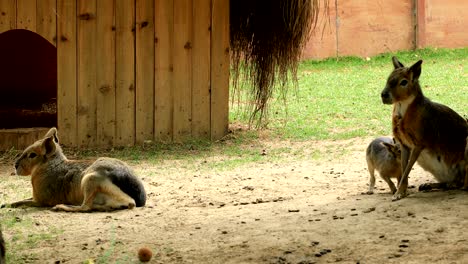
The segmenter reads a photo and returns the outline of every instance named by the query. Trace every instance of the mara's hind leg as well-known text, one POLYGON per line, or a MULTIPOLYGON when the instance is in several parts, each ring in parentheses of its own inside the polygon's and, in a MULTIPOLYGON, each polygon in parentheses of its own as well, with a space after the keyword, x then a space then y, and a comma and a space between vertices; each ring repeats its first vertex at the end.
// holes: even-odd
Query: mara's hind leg
POLYGON ((382 175, 382 179, 387 183, 393 195, 395 193, 397 189, 396 188, 396 187, 389 176, 387 175, 382 175))
POLYGON ((109 180, 107 180, 100 186, 99 193, 97 193, 96 198, 92 205, 92 210, 102 210, 106 211, 122 209, 133 209, 136 204, 133 198, 132 198, 109 180))
POLYGON ((125 193, 118 187, 114 184, 111 181, 106 175, 102 175, 95 171, 87 174, 82 178, 81 186, 84 198, 82 205, 78 206, 60 204, 55 206, 53 210, 61 210, 71 212, 84 212, 96 210, 97 211, 108 211, 120 209, 132 209, 135 205, 135 200, 125 193))
MULTIPOLYGON (((462 189, 464 190, 468 190, 468 155, 466 155, 467 157, 465 159, 465 172, 464 183, 462 189)), ((468 140, 467 142, 467 151, 468 149, 468 140)))
POLYGON ((366 194, 370 194, 369 195, 373 194, 376 179, 375 178, 375 169, 372 162, 369 159, 367 162, 369 174, 370 174, 369 181, 369 188, 366 194))
POLYGON ((70 205, 60 204, 53 207, 52 210, 60 211, 59 210, 70 212, 87 212, 92 210, 94 201, 99 191, 100 185, 102 180, 100 176, 94 173, 89 173, 84 176, 81 182, 81 186, 83 194, 84 200, 83 198, 83 202, 80 206, 74 205, 70 205))

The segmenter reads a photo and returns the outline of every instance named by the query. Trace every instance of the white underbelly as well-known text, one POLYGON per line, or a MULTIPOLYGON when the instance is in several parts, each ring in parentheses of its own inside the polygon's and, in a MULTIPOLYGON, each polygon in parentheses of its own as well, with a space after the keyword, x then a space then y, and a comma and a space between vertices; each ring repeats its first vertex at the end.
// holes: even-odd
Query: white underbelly
POLYGON ((444 183, 448 182, 452 182, 456 179, 457 175, 462 173, 461 170, 461 164, 451 165, 447 164, 443 162, 442 158, 439 159, 436 155, 427 151, 428 150, 423 150, 420 155, 417 161, 420 166, 425 170, 431 173, 435 177, 438 182, 442 182, 444 183))

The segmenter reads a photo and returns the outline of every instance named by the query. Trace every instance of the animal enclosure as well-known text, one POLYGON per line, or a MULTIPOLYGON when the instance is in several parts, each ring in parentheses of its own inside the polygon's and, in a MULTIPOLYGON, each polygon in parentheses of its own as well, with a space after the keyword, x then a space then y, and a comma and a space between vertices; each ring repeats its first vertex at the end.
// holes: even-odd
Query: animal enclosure
MULTIPOLYGON (((182 141, 192 137, 217 139, 227 134, 228 122, 229 55, 229 1, 220 0, 45 0, 1 0, 0 5, 0 34, 21 29, 36 33, 56 47, 56 97, 57 123, 62 144, 69 146, 94 147, 124 146, 138 144, 148 141, 182 141)), ((41 94, 40 87, 33 87, 35 94, 41 94)), ((33 93, 22 93, 24 97, 34 97, 33 93)), ((10 89, 0 82, 0 90, 10 89)))
MULTIPOLYGON (((397 2, 381 0, 372 1, 364 0, 347 1, 341 0, 328 1, 329 9, 321 9, 316 29, 312 34, 304 50, 303 58, 322 58, 340 56, 371 56, 381 53, 428 47, 461 48, 468 45, 468 35, 465 30, 468 25, 468 19, 464 12, 468 7, 468 2, 463 0, 402 0, 397 2)), ((326 0, 320 0, 322 7, 326 0)))

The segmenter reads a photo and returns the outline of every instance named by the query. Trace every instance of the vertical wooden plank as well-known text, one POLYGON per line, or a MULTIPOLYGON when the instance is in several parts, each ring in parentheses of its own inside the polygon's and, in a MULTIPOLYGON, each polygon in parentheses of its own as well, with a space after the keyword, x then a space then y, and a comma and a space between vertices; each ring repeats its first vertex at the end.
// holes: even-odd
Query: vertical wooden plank
POLYGON ((424 0, 415 0, 416 2, 416 29, 415 27, 416 33, 416 48, 424 48, 426 45, 426 4, 425 6, 426 1, 424 0))
POLYGON ((135 52, 135 36, 134 32, 135 26, 135 0, 125 1, 116 0, 116 42, 115 46, 116 52, 116 64, 115 68, 116 74, 116 124, 114 145, 123 146, 134 145, 135 141, 135 52))
POLYGON ((17 23, 16 28, 19 29, 26 29, 31 31, 36 32, 36 0, 17 0, 17 23))
POLYGON ((156 0, 155 3, 155 117, 155 129, 154 127, 156 141, 172 141, 173 129, 173 61, 172 59, 174 35, 173 7, 173 0, 156 0))
POLYGON ((192 1, 182 0, 174 0, 174 48, 173 52, 174 60, 174 84, 173 88, 174 98, 173 135, 174 142, 180 142, 185 140, 191 136, 191 101, 192 97, 191 93, 192 77, 191 67, 192 45, 192 1))
POLYGON ((60 135, 61 143, 67 146, 77 146, 77 56, 76 21, 77 13, 76 0, 58 0, 57 5, 57 33, 58 37, 57 46, 57 90, 58 127, 60 135))
POLYGON ((142 143, 146 140, 154 140, 154 51, 154 0, 136 0, 136 86, 136 143, 142 143))
POLYGON ((97 132, 96 123, 96 106, 97 102, 96 73, 97 69, 96 56, 96 0, 78 0, 78 81, 77 94, 78 98, 77 125, 77 132, 78 144, 81 146, 96 146, 96 136, 97 132))
POLYGON ((4 0, 0 1, 0 33, 6 31, 16 28, 16 0, 4 0))
POLYGON ((211 39, 211 0, 198 0, 193 6, 193 32, 192 65, 192 135, 197 138, 203 138, 210 139, 210 76, 211 48, 210 43, 211 39))
POLYGON ((213 141, 221 138, 227 134, 229 119, 228 121, 229 86, 229 65, 230 61, 229 52, 229 0, 212 0, 211 51, 211 137, 213 141))
POLYGON ((96 34, 97 45, 95 46, 96 50, 97 74, 96 78, 97 92, 96 118, 97 132, 97 145, 104 147, 113 146, 115 134, 115 102, 116 98, 115 81, 115 4, 114 0, 97 0, 96 23, 97 23, 96 34))
POLYGON ((37 20, 36 22, 37 28, 36 32, 42 36, 50 42, 56 46, 56 22, 57 12, 56 7, 57 5, 56 0, 40 0, 37 5, 37 20))

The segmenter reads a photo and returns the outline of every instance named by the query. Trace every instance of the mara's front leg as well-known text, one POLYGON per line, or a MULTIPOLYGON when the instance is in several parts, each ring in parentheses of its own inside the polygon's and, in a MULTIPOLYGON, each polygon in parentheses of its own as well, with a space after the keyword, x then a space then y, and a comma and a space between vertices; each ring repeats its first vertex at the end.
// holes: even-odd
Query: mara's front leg
POLYGON ((9 208, 16 208, 24 206, 25 207, 41 207, 41 204, 40 204, 33 199, 34 198, 31 198, 27 199, 9 204, 3 204, 2 203, 1 208, 11 207, 9 208))
POLYGON ((398 188, 395 194, 393 195, 392 200, 393 201, 399 200, 403 198, 407 195, 408 179, 409 174, 413 166, 418 158, 420 154, 423 149, 422 147, 417 146, 410 150, 407 146, 402 146, 402 151, 401 155, 402 167, 403 172, 399 183, 398 188), (409 155, 409 160, 408 158, 409 155))

